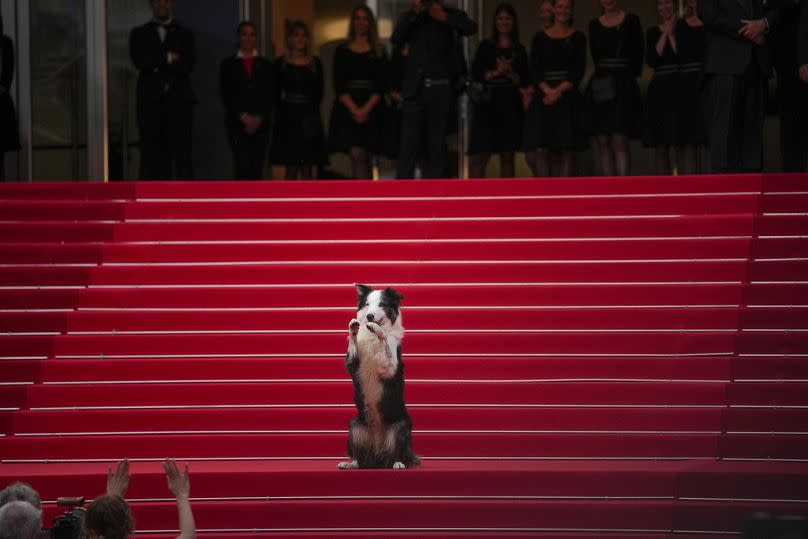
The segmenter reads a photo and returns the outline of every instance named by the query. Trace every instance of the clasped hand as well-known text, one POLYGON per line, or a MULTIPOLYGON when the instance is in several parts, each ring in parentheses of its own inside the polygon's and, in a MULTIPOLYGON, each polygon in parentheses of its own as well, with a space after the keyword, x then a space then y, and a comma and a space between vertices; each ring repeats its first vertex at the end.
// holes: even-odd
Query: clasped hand
POLYGON ((766 30, 766 22, 762 19, 749 20, 743 19, 741 20, 742 26, 738 29, 738 34, 750 41, 758 45, 764 45, 766 42, 765 34, 766 30))

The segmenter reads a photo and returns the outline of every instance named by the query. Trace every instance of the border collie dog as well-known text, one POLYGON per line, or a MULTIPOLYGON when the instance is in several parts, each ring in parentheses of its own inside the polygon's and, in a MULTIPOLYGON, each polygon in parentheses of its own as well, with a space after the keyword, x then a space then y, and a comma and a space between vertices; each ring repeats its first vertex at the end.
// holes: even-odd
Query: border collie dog
POLYGON ((349 324, 348 347, 345 366, 353 381, 354 391, 354 400, 359 415, 350 422, 348 445, 348 454, 352 461, 339 463, 339 469, 374 468, 402 469, 419 465, 420 459, 413 453, 411 445, 412 422, 407 412, 404 400, 404 367, 401 356, 401 343, 404 333, 399 307, 403 296, 393 289, 375 290, 368 286, 357 284, 358 304, 357 316, 349 324))

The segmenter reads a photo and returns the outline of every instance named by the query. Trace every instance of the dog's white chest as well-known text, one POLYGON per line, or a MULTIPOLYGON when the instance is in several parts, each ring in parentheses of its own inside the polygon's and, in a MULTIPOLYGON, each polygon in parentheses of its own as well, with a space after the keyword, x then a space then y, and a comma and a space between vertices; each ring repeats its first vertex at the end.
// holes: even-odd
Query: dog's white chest
POLYGON ((369 423, 373 426, 381 423, 379 406, 383 392, 383 379, 389 379, 394 375, 397 367, 397 360, 390 350, 387 340, 383 340, 363 326, 359 331, 357 337, 357 350, 360 361, 358 374, 361 382, 365 406, 369 423))

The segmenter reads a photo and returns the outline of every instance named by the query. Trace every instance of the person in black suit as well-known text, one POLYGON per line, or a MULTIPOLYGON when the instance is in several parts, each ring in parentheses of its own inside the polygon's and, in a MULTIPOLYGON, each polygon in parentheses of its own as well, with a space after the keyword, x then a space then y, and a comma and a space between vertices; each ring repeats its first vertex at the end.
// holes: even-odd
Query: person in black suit
POLYGON ((762 170, 762 135, 767 79, 771 76, 772 63, 768 46, 769 34, 778 22, 776 9, 764 10, 763 0, 702 0, 700 8, 706 32, 707 44, 705 63, 705 92, 707 116, 706 120, 711 149, 712 173, 758 172, 762 170))
POLYGON ((194 33, 173 21, 174 0, 150 0, 154 20, 132 30, 130 34, 130 55, 139 75, 137 85, 137 111, 140 135, 141 165, 140 178, 144 180, 193 179, 192 152, 192 127, 193 113, 196 97, 191 86, 190 75, 196 66, 194 33), (172 175, 172 161, 177 168, 172 175))
POLYGON ((4 156, 6 152, 20 150, 20 145, 18 127, 16 114, 13 101, 9 93, 14 73, 14 46, 11 38, 3 34, 3 24, 2 15, 0 15, 0 181, 5 180, 4 156))
POLYGON ((800 0, 769 0, 767 5, 779 8, 779 24, 777 30, 772 33, 771 45, 773 54, 773 62, 777 80, 777 97, 780 119, 780 146, 783 172, 805 172, 808 161, 808 87, 801 82, 799 73, 798 50, 800 7, 800 0))
POLYGON ((448 150, 446 141, 449 119, 455 96, 455 82, 465 69, 465 58, 461 55, 460 37, 472 35, 477 31, 477 25, 462 11, 444 7, 441 0, 412 0, 412 7, 398 23, 391 38, 392 43, 397 46, 409 45, 409 54, 402 84, 401 94, 403 99, 401 138, 401 146, 397 169, 397 178, 413 178, 420 145, 421 133, 427 132, 427 144, 428 164, 424 173, 424 177, 437 178, 445 176, 448 163, 448 150))
POLYGON ((263 178, 264 165, 270 132, 272 110, 277 91, 273 64, 268 60, 258 55, 256 48, 256 26, 250 22, 242 22, 238 27, 239 50, 235 56, 226 58, 220 65, 220 92, 225 111, 225 123, 234 161, 235 179, 242 180, 259 180, 263 178))

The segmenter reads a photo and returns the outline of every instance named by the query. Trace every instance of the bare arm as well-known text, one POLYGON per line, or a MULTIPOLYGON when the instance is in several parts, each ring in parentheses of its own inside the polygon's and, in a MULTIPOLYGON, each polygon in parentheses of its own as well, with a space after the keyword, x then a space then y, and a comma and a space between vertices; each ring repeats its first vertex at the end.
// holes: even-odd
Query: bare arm
POLYGON ((195 539, 196 533, 195 522, 190 503, 190 486, 187 463, 183 472, 180 471, 175 461, 168 459, 164 463, 164 469, 166 473, 169 489, 176 495, 179 519, 179 525, 180 533, 176 539, 195 539))

